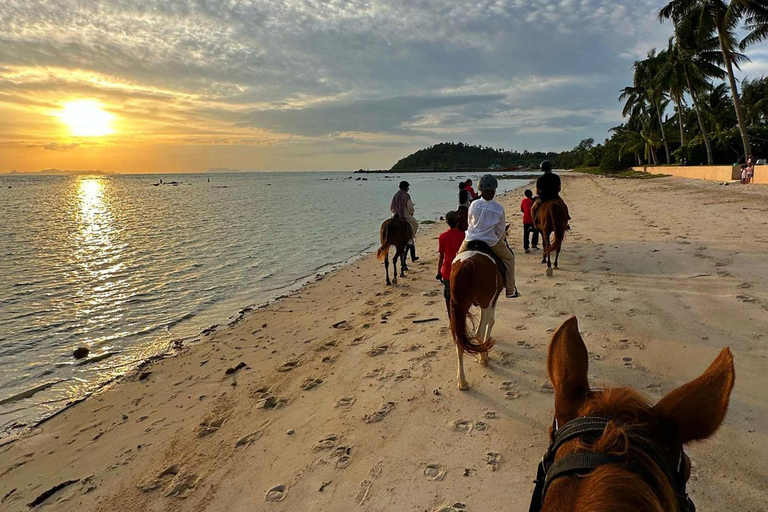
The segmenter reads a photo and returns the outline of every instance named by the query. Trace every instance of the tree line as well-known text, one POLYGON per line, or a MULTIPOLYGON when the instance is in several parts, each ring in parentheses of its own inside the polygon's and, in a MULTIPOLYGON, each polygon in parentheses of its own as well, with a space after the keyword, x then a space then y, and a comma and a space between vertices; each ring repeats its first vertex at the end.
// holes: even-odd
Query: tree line
POLYGON ((526 150, 522 152, 462 143, 445 142, 437 144, 415 152, 401 159, 392 167, 390 171, 409 172, 420 170, 439 170, 450 171, 456 169, 485 169, 493 165, 498 165, 502 167, 521 166, 538 166, 542 160, 556 158, 559 154, 555 152, 530 152, 526 150))
POLYGON ((768 76, 742 80, 740 89, 733 71, 749 60, 744 51, 750 46, 768 38, 768 0, 673 0, 659 10, 658 21, 671 23, 673 31, 666 48, 649 50, 645 59, 634 62, 632 84, 621 90, 619 98, 624 104, 622 114, 626 122, 609 130, 610 136, 601 144, 595 144, 594 139, 584 139, 573 150, 561 153, 556 160, 556 167, 600 166, 604 171, 616 171, 633 165, 696 164, 724 164, 743 163, 748 155, 768 157, 768 76), (741 27, 747 35, 739 41, 736 30, 741 27), (665 114, 671 106, 674 115, 665 114))

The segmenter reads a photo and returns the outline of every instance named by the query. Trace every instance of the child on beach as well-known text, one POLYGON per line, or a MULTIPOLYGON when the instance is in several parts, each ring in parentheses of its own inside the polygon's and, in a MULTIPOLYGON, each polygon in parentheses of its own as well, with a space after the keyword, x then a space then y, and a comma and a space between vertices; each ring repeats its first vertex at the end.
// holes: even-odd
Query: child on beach
POLYGON ((529 244, 529 233, 532 233, 532 249, 537 250, 538 248, 538 243, 539 231, 534 227, 531 213, 531 209, 534 203, 533 195, 531 189, 527 189, 523 192, 525 196, 521 203, 520 209, 523 214, 524 234, 523 239, 524 249, 525 253, 530 253, 529 244))
POLYGON ((449 317, 450 317, 450 278, 452 263, 464 239, 465 233, 457 228, 459 221, 459 214, 455 211, 451 211, 446 214, 445 218, 449 228, 439 236, 439 252, 438 271, 436 279, 441 281, 444 285, 444 296, 449 317))
POLYGON ((473 183, 471 179, 467 179, 465 183, 466 189, 469 192, 470 196, 470 201, 477 199, 479 197, 477 193, 475 191, 472 186, 473 183))

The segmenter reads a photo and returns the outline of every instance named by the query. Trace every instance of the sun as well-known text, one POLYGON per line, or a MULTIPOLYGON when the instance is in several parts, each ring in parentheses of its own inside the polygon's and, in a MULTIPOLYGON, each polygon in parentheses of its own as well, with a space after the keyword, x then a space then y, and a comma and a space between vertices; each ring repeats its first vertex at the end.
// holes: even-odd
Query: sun
POLYGON ((115 133, 111 125, 114 117, 112 114, 104 110, 99 102, 94 100, 76 100, 65 103, 62 109, 55 114, 69 127, 72 136, 87 137, 94 137, 110 135, 115 133))

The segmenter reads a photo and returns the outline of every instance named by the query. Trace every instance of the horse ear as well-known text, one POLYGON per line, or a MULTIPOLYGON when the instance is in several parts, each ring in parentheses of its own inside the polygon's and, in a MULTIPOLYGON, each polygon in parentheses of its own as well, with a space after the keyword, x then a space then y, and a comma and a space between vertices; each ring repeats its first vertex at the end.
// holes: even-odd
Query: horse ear
POLYGON ((724 419, 728 407, 730 395, 734 384, 735 374, 732 355, 729 348, 724 348, 713 362, 702 375, 670 392, 660 400, 654 408, 654 413, 658 419, 675 427, 682 443, 708 438, 718 429, 724 419))
POLYGON ((571 317, 562 324, 554 334, 549 346, 547 364, 549 377, 555 392, 555 416, 561 426, 578 416, 579 409, 583 404, 590 389, 588 381, 588 352, 578 329, 578 323, 576 317, 571 317))

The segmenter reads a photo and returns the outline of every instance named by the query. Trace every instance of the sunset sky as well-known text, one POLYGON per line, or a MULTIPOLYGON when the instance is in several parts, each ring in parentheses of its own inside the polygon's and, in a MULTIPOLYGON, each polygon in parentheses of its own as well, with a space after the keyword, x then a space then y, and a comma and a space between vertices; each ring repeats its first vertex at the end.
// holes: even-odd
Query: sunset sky
MULTIPOLYGON (((607 129, 620 123, 619 89, 631 83, 631 65, 653 46, 664 47, 672 28, 655 20, 662 1, 636 0, 380 0, 108 0, 84 2, 69 0, 3 0, 0 4, 0 172, 48 169, 99 169, 121 172, 201 172, 211 167, 268 170, 387 168, 410 152, 440 141, 461 141, 518 150, 567 150, 586 137, 605 138, 607 129)), ((753 77, 768 73, 768 50, 764 44, 748 49, 751 60, 739 75, 753 77)))

